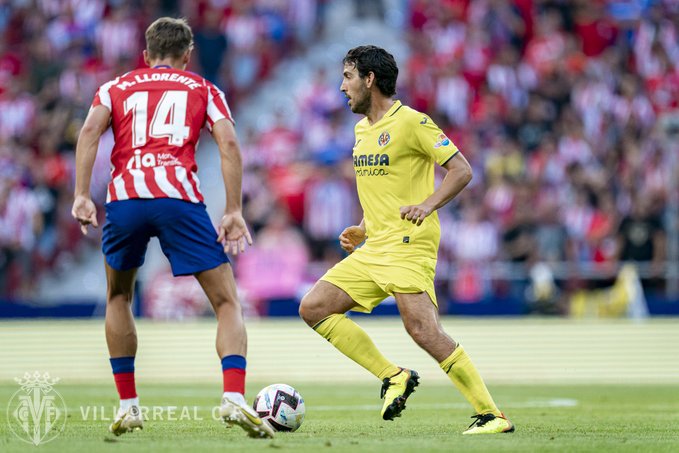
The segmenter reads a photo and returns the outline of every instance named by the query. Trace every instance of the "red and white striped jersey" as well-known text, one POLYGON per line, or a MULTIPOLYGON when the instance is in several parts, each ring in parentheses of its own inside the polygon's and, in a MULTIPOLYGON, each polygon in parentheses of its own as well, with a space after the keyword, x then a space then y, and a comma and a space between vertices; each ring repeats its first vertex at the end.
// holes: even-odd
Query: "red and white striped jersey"
POLYGON ((163 66, 132 71, 102 85, 95 95, 92 106, 102 105, 110 110, 115 143, 111 155, 112 179, 108 186, 107 202, 138 198, 174 198, 197 203, 203 201, 196 172, 195 152, 201 129, 205 124, 211 130, 213 124, 222 119, 233 120, 223 92, 211 83, 196 74, 163 66))

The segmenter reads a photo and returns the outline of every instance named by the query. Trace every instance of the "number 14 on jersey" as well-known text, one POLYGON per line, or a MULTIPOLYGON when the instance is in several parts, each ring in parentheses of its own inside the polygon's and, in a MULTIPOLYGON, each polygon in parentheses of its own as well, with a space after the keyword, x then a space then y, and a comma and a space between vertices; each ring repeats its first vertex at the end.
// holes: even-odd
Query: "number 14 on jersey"
POLYGON ((185 140, 189 138, 190 129, 186 124, 186 116, 188 92, 184 91, 166 91, 157 104, 154 112, 149 112, 148 103, 149 91, 138 91, 129 96, 124 103, 125 115, 132 111, 132 146, 136 148, 145 146, 148 140, 147 130, 148 123, 148 135, 153 138, 168 138, 168 144, 175 146, 183 146, 185 140), (149 125, 148 118, 149 113, 154 114, 149 125))

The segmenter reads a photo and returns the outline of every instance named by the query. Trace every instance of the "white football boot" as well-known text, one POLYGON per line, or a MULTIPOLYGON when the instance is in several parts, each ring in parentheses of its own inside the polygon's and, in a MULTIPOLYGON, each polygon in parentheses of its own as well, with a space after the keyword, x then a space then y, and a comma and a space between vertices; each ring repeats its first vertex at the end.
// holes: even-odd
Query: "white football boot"
POLYGON ((257 438, 274 438, 274 431, 267 423, 263 421, 253 409, 246 404, 238 404, 225 397, 222 400, 220 408, 220 416, 224 422, 230 425, 235 425, 239 426, 247 432, 250 437, 257 438))
POLYGON ((139 407, 132 405, 127 410, 119 409, 117 414, 113 422, 109 427, 109 431, 115 435, 118 436, 125 433, 143 429, 143 421, 139 407))

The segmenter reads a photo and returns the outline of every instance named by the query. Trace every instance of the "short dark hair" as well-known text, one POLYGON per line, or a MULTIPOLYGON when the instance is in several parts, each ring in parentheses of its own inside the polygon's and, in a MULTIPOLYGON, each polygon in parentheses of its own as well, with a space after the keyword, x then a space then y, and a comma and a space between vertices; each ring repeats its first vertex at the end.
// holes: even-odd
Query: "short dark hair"
POLYGON ((146 49, 150 58, 158 58, 162 59, 167 57, 180 58, 193 44, 193 33, 185 18, 178 18, 162 17, 153 22, 147 29, 145 33, 146 43, 146 49))
POLYGON ((376 83, 378 88, 383 95, 390 97, 396 94, 396 82, 398 75, 398 69, 394 56, 382 48, 372 45, 353 47, 343 59, 343 64, 353 64, 357 69, 360 77, 365 78, 371 72, 375 73, 376 83))

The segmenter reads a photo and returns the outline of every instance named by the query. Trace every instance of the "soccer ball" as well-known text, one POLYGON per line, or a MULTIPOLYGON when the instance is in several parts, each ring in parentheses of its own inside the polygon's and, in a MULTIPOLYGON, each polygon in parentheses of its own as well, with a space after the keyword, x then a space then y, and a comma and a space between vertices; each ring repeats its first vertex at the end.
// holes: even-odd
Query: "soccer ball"
POLYGON ((296 431, 303 422, 305 414, 305 404, 301 395, 291 386, 284 384, 273 384, 264 388, 259 392, 254 400, 253 408, 263 420, 269 424, 275 431, 296 431))

